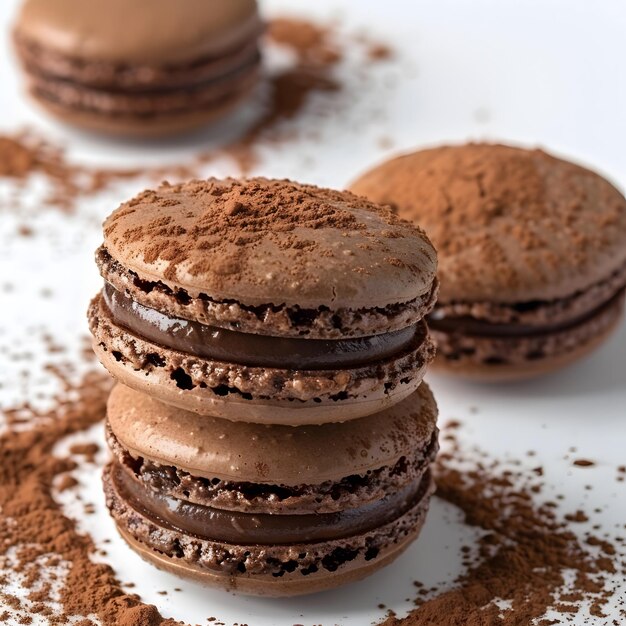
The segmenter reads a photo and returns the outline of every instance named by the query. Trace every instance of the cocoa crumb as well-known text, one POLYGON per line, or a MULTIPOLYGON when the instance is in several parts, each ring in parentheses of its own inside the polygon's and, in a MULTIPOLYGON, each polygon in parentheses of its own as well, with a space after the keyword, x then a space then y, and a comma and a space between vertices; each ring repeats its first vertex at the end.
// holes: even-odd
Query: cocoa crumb
POLYGON ((573 513, 567 514, 564 517, 567 521, 579 523, 583 523, 589 521, 589 518, 583 511, 579 510, 573 513))
POLYGON ((583 468, 591 467, 595 466, 595 462, 590 460, 584 459, 578 459, 573 461, 572 465, 579 467, 585 467, 583 468))
POLYGON ((387 44, 373 42, 370 46, 368 50, 368 55, 370 59, 374 61, 387 60, 393 57, 393 51, 387 44))
POLYGON ((73 477, 65 473, 57 484, 57 487, 60 492, 63 492, 73 488, 79 485, 79 482, 73 477))
POLYGON ((71 454, 79 455, 84 456, 87 461, 91 463, 95 462, 95 456, 99 451, 100 449, 98 445, 94 443, 88 443, 84 444, 73 444, 69 450, 71 454))

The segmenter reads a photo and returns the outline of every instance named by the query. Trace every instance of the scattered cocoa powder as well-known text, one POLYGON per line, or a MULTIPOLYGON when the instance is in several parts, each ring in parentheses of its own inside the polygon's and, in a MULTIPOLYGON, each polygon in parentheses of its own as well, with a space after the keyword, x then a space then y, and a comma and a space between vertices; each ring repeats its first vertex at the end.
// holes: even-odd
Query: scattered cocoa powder
POLYGON ((268 38, 275 43, 285 46, 295 53, 300 61, 315 66, 324 66, 333 65, 343 60, 343 51, 334 39, 335 29, 331 26, 319 24, 299 18, 279 17, 270 21, 267 31, 268 38))
POLYGON ((95 194, 109 187, 111 182, 138 177, 144 172, 140 169, 116 170, 94 169, 72 163, 67 160, 64 150, 59 146, 55 146, 31 130, 24 130, 11 135, 0 135, 0 177, 13 179, 25 184, 31 176, 43 175, 51 187, 44 204, 68 212, 73 210, 77 199, 95 194))
POLYGON ((590 520, 587 514, 580 510, 573 513, 567 514, 564 516, 565 520, 572 522, 580 523, 584 523, 590 520))
POLYGON ((372 43, 368 50, 368 54, 370 59, 375 61, 378 60, 387 60, 393 57, 393 51, 388 45, 379 43, 372 43))
MULTIPOLYGON (((68 390, 68 396, 59 400, 55 409, 37 417, 36 426, 31 430, 6 433, 0 437, 0 507, 2 514, 0 529, 0 567, 9 569, 17 576, 23 577, 22 586, 31 592, 26 599, 30 603, 0 591, 0 600, 5 607, 0 622, 25 618, 16 614, 26 612, 47 616, 48 623, 54 626, 68 623, 72 616, 96 615, 105 626, 173 626, 177 622, 162 619, 155 607, 141 603, 137 597, 125 593, 110 567, 93 562, 89 556, 97 550, 90 537, 79 534, 73 521, 66 517, 52 495, 52 484, 55 477, 73 467, 72 462, 55 456, 52 448, 65 436, 85 429, 103 419, 111 379, 102 374, 88 374, 81 384, 68 390), (49 599, 49 587, 43 578, 41 564, 53 566, 65 561, 69 568, 60 590, 61 613, 55 613, 43 602, 49 599)), ((80 624, 87 625, 93 622, 84 619, 80 624)))
POLYGON ((454 435, 451 452, 441 454, 437 466, 437 495, 458 507, 463 514, 465 523, 484 532, 478 543, 478 553, 452 588, 431 590, 429 594, 419 592, 415 602, 418 607, 405 618, 389 617, 380 626, 525 626, 531 624, 542 626, 570 621, 572 615, 583 614, 585 604, 589 603, 589 616, 604 616, 604 606, 614 598, 610 583, 618 564, 615 547, 609 542, 590 535, 582 542, 567 523, 586 521, 587 516, 581 511, 560 521, 551 502, 537 504, 535 495, 543 486, 534 472, 514 471, 495 461, 477 460, 471 470, 455 469, 455 459, 467 460, 454 435), (558 621, 550 621, 544 617, 550 609, 562 615, 558 621), (572 580, 565 576, 565 571, 574 575, 572 580), (510 603, 502 609, 501 600, 510 603))
POLYGON ((64 474, 60 480, 57 485, 58 491, 63 492, 73 488, 79 485, 79 482, 73 477, 68 474, 64 474))
MULTIPOLYGON (((287 132, 282 126, 283 121, 293 119, 303 113, 311 95, 315 93, 339 94, 344 88, 334 69, 345 60, 345 47, 358 44, 366 49, 362 62, 366 68, 367 62, 387 58, 387 54, 371 53, 374 49, 384 50, 389 48, 385 44, 371 41, 360 41, 358 37, 338 36, 336 25, 320 24, 303 19, 276 17, 268 23, 266 45, 282 47, 290 51, 295 58, 293 65, 275 73, 268 73, 266 77, 268 99, 259 118, 242 134, 231 142, 207 151, 201 151, 185 163, 158 167, 143 167, 116 169, 79 165, 70 161, 62 147, 54 145, 31 130, 0 136, 0 178, 10 178, 25 184, 32 176, 43 175, 50 186, 50 190, 44 204, 69 212, 73 211, 77 202, 84 198, 101 192, 120 182, 140 178, 148 178, 154 181, 169 180, 187 180, 202 176, 203 167, 226 155, 236 162, 242 174, 248 173, 259 161, 259 146, 278 145, 298 137, 292 127, 287 132)), ((328 105, 328 115, 336 109, 338 102, 334 99, 328 105)))
MULTIPOLYGON (((258 158, 257 146, 260 141, 275 145, 293 137, 293 131, 286 135, 279 127, 281 121, 295 118, 303 109, 311 95, 317 92, 336 93, 341 91, 342 85, 334 71, 334 67, 344 59, 344 52, 335 40, 336 31, 332 26, 325 26, 301 19, 291 18, 276 18, 268 24, 267 36, 270 42, 288 49, 297 57, 295 66, 269 77, 270 99, 262 116, 244 135, 225 148, 224 152, 235 159, 243 173, 247 173, 257 164, 258 158)), ((200 158, 213 158, 209 154, 200 158)))

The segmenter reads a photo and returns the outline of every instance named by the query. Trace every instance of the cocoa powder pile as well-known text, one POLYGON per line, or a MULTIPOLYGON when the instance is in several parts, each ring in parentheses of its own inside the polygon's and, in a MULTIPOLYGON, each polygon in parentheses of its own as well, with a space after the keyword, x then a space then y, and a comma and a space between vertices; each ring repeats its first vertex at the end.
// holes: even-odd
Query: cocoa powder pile
MULTIPOLYGON (((0 523, 0 569, 11 572, 3 579, 2 590, 13 580, 21 579, 21 587, 26 592, 21 598, 0 590, 0 604, 6 607, 0 615, 0 623, 30 624, 34 615, 45 617, 48 623, 54 625, 67 624, 72 616, 97 615, 103 624, 130 626, 172 625, 176 622, 161 619, 155 607, 143 604, 135 597, 124 593, 111 567, 95 563, 90 559, 96 548, 90 538, 78 533, 73 521, 65 517, 52 495, 53 483, 58 476, 64 476, 76 466, 72 461, 55 457, 52 451, 56 443, 66 436, 85 429, 103 419, 106 399, 111 384, 109 377, 102 374, 90 374, 77 386, 68 386, 53 411, 36 415, 38 425, 31 430, 6 433, 0 437, 0 508, 2 512, 0 523), (49 605, 53 584, 59 584, 58 597, 61 611, 55 612, 49 605), (68 565, 64 581, 53 575, 45 577, 45 572, 62 564, 68 565)), ((74 623, 84 626, 93 626, 93 620, 83 619, 74 623)))
MULTIPOLYGON (((559 518, 554 501, 536 503, 543 489, 541 466, 525 473, 487 457, 474 461, 470 470, 455 469, 455 460, 466 460, 454 433, 459 423, 448 424, 448 439, 452 441, 452 451, 440 455, 437 466, 437 496, 462 510, 465 523, 485 533, 478 541, 478 553, 475 560, 463 563, 468 567, 452 588, 424 591, 417 594, 416 607, 404 620, 391 615, 381 626, 519 626, 533 624, 544 626, 571 622, 574 616, 583 616, 583 623, 622 624, 617 620, 608 620, 604 610, 606 605, 617 598, 611 584, 613 577, 626 575, 626 562, 611 542, 588 533, 582 541, 574 531, 577 524, 588 520, 582 510, 559 518), (547 611, 554 611, 559 618, 545 618, 547 611), (503 600, 509 603, 507 608, 501 608, 503 600)), ((626 619, 626 606, 620 613, 626 619)), ((463 553, 470 554, 469 546, 463 553)))
POLYGON ((390 55, 371 54, 374 49, 388 49, 387 45, 358 37, 342 36, 340 43, 336 25, 317 24, 307 20, 277 17, 268 23, 266 45, 286 49, 294 58, 292 65, 277 72, 266 73, 265 80, 268 98, 258 119, 238 137, 229 143, 191 156, 187 162, 159 167, 139 167, 116 169, 84 166, 71 162, 62 148, 51 143, 31 130, 10 134, 0 135, 0 178, 8 178, 25 185, 33 175, 43 175, 51 187, 44 204, 70 213, 80 200, 108 189, 116 183, 139 178, 180 180, 202 177, 204 167, 224 156, 232 158, 243 175, 259 163, 261 146, 276 146, 299 137, 292 127, 287 132, 282 126, 282 121, 295 119, 303 114, 311 96, 316 93, 325 93, 333 96, 326 109, 328 116, 340 105, 339 97, 345 89, 334 69, 345 61, 345 47, 360 46, 364 52, 361 62, 364 70, 369 62, 386 60, 390 55))

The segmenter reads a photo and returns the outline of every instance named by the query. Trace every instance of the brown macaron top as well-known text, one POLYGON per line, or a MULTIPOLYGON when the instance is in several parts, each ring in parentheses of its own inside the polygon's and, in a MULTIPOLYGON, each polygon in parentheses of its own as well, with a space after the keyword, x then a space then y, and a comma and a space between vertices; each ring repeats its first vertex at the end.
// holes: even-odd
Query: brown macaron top
POLYGON ((104 222, 104 247, 113 260, 143 280, 156 281, 170 289, 183 289, 187 295, 253 306, 261 305, 369 309, 411 302, 432 292, 436 271, 436 253, 422 230, 397 218, 390 210, 347 192, 340 192, 283 180, 256 178, 195 181, 177 185, 165 184, 155 190, 145 191, 120 207, 104 222))
POLYGON ((394 406, 362 419, 316 426, 267 426, 196 415, 159 402, 146 395, 118 384, 111 393, 108 404, 108 422, 117 440, 135 457, 142 457, 158 463, 175 466, 195 476, 257 483, 291 485, 317 484, 395 464, 402 456, 413 456, 416 450, 428 447, 436 428, 436 405, 428 386, 423 383, 416 392, 394 406))
POLYGON ((626 262, 626 199, 614 186, 594 172, 541 151, 486 144, 468 144, 423 150, 393 159, 368 172, 351 185, 351 190, 374 201, 392 205, 400 217, 417 222, 428 232, 439 253, 440 302, 481 301, 511 303, 562 298, 586 289, 621 269, 626 262))
POLYGON ((239 44, 261 29, 255 0, 185 0, 181 3, 170 0, 108 0, 104 2, 93 2, 82 0, 26 0, 19 15, 16 30, 17 35, 56 53, 87 61, 160 66, 183 64, 210 57, 239 44))

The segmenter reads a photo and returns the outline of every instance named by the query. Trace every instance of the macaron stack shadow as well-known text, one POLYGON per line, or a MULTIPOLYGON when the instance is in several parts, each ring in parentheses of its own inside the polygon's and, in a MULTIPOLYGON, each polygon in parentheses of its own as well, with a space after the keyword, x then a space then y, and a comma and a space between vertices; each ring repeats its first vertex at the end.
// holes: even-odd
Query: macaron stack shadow
POLYGON ((163 568, 217 586, 255 594, 279 596, 315 592, 363 577, 396 558, 420 532, 433 488, 429 467, 437 451, 436 404, 422 377, 435 352, 423 319, 434 306, 437 290, 435 251, 424 233, 384 208, 350 194, 285 181, 228 179, 189 182, 142 193, 116 210, 104 223, 104 244, 95 255, 106 286, 90 305, 89 318, 95 352, 119 383, 109 400, 107 432, 114 459, 103 476, 108 506, 125 540, 145 558, 163 568))
POLYGON ((438 350, 435 368, 486 381, 529 377, 558 369, 588 354, 609 337, 622 317, 626 279, 626 200, 620 192, 597 173, 542 152, 500 145, 471 144, 424 150, 389 160, 360 177, 351 187, 352 192, 392 206, 399 217, 417 222, 426 229, 438 250, 441 291, 437 305, 428 319, 438 350))
POLYGON ((86 2, 82 0, 25 0, 18 17, 14 33, 17 54, 25 70, 29 92, 47 111, 67 123, 102 133, 135 136, 163 135, 190 130, 212 121, 229 112, 248 95, 257 82, 260 64, 258 41, 262 28, 255 0, 186 0, 182 3, 165 0, 110 0, 106 2, 86 2))

